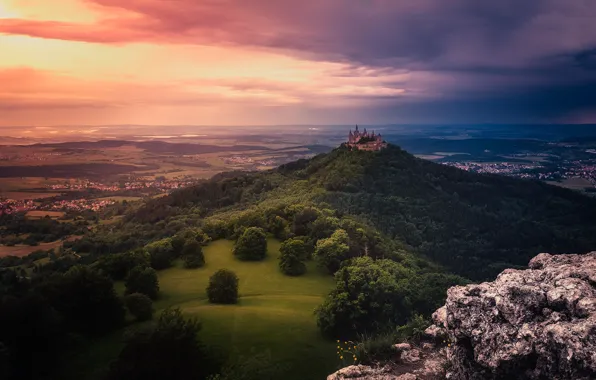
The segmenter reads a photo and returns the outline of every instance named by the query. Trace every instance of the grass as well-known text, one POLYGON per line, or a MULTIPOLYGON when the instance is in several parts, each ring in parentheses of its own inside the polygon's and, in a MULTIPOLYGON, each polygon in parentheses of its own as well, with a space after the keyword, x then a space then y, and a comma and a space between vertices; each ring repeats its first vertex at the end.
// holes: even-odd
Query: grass
MULTIPOLYGON (((232 242, 224 240, 212 242, 204 251, 207 265, 202 268, 191 270, 183 268, 179 261, 173 268, 159 272, 160 286, 160 299, 154 304, 158 313, 167 307, 180 307, 185 313, 198 317, 202 323, 201 339, 206 343, 232 353, 233 357, 248 356, 255 352, 269 351, 274 365, 283 369, 278 378, 289 379, 322 379, 337 369, 337 362, 335 344, 322 338, 319 334, 313 312, 333 286, 333 279, 316 268, 313 262, 307 263, 308 272, 302 277, 289 277, 282 274, 278 269, 279 242, 270 238, 268 242, 268 257, 260 262, 240 262, 232 256, 232 242), (208 303, 205 290, 211 274, 222 268, 232 269, 239 276, 239 303, 235 305, 213 305, 208 303)), ((78 359, 72 362, 78 377, 100 372, 121 348, 121 333, 112 335, 93 346, 78 359)), ((117 291, 124 292, 123 283, 117 283, 117 291)))

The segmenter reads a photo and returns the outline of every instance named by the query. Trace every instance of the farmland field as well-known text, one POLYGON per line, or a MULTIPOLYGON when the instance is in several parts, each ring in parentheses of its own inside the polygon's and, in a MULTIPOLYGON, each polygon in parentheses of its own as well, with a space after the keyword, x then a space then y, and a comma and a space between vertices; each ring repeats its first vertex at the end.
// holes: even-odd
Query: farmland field
POLYGON ((47 250, 55 248, 61 246, 63 242, 61 241, 54 241, 56 242, 45 243, 41 243, 36 246, 20 245, 12 246, 8 246, 0 245, 0 257, 11 256, 16 256, 20 257, 25 256, 35 251, 40 250, 47 250))
MULTIPOLYGON (((241 355, 245 356, 255 352, 270 352, 274 365, 282 368, 279 378, 290 379, 321 379, 336 368, 335 344, 322 338, 319 334, 313 312, 333 286, 333 278, 319 271, 312 261, 308 263, 308 272, 302 277, 289 277, 282 274, 278 269, 279 241, 269 239, 268 244, 268 256, 263 262, 240 262, 232 256, 232 242, 225 240, 215 241, 205 248, 206 267, 192 270, 182 268, 181 263, 177 263, 175 267, 159 272, 160 288, 160 298, 155 304, 156 310, 160 311, 167 307, 179 307, 186 313, 197 317, 203 322, 200 336, 205 343, 219 347, 232 353, 234 357, 241 355), (240 296, 238 305, 213 305, 208 303, 205 291, 210 275, 220 268, 232 269, 238 275, 240 296)), ((121 332, 102 340, 72 362, 70 379, 91 371, 97 375, 117 353, 121 346, 121 332)), ((121 293, 124 289, 123 284, 118 282, 117 287, 121 293)))
POLYGON ((2 197, 17 200, 22 200, 33 199, 31 200, 50 198, 55 196, 60 195, 60 193, 48 192, 39 192, 17 191, 11 191, 9 192, 0 192, 0 198, 2 197))
POLYGON ((59 211, 43 211, 33 210, 26 213, 26 217, 30 219, 39 219, 43 218, 47 216, 54 219, 63 217, 66 213, 59 211))

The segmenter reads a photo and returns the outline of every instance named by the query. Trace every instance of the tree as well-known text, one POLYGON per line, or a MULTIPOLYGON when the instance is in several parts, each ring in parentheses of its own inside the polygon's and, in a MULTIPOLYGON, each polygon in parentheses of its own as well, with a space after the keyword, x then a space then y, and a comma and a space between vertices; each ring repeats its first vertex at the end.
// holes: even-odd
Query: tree
POLYGON ((306 267, 303 261, 304 261, 307 255, 307 249, 305 243, 299 239, 288 239, 281 244, 280 251, 280 260, 279 264, 281 271, 285 274, 293 276, 298 276, 304 274, 306 271, 306 267))
POLYGON ((142 248, 140 248, 126 253, 114 254, 110 254, 100 257, 97 263, 97 268, 109 276, 114 280, 124 280, 132 268, 139 265, 149 265, 149 256, 146 250, 142 248))
POLYGON ((226 269, 220 269, 211 276, 209 282, 207 289, 208 298, 211 303, 228 304, 232 304, 237 303, 238 295, 238 283, 239 281, 237 276, 233 271, 226 269))
POLYGON ((0 298, 0 378, 4 380, 31 379, 45 379, 52 378, 51 374, 60 361, 60 352, 67 340, 60 322, 60 314, 49 304, 48 300, 38 294, 30 293, 22 297, 6 296, 0 298))
POLYGON ((156 299, 159 291, 159 282, 157 273, 153 268, 149 267, 137 266, 131 270, 126 280, 125 286, 126 288, 126 294, 141 293, 146 295, 152 299, 156 299))
POLYGON ((341 262, 349 258, 349 244, 348 246, 349 239, 348 234, 343 229, 338 229, 332 234, 330 238, 319 240, 316 245, 314 255, 315 259, 318 261, 319 265, 327 269, 332 275, 340 268, 341 262))
POLYGON ((335 274, 336 286, 321 306, 316 310, 318 326, 324 334, 335 337, 346 338, 352 338, 355 334, 372 333, 404 323, 408 317, 411 309, 407 301, 407 285, 414 274, 397 263, 386 259, 374 261, 371 257, 360 257, 352 260, 349 265, 344 266, 335 274))
POLYGON ((115 362, 111 365, 108 376, 108 380, 151 379, 170 379, 174 380, 205 379, 210 375, 217 372, 219 364, 197 337, 201 327, 199 321, 193 318, 189 319, 184 318, 180 309, 166 309, 161 315, 156 325, 151 327, 131 332, 127 336, 125 345, 115 362))
POLYGON ((151 243, 145 246, 145 248, 149 254, 151 267, 157 270, 165 269, 171 266, 173 260, 175 256, 173 247, 171 243, 171 239, 164 239, 151 243))
POLYGON ((261 228, 253 227, 248 227, 242 234, 237 241, 234 249, 234 253, 240 260, 255 261, 262 260, 266 256, 267 248, 267 242, 265 234, 261 228))
POLYGON ((64 324, 72 331, 89 335, 99 335, 110 331, 122 325, 124 321, 125 312, 122 302, 115 292, 112 281, 107 277, 88 267, 78 265, 71 268, 63 275, 55 274, 49 277, 39 285, 39 291, 49 299, 51 305, 61 314, 64 324))
POLYGON ((130 313, 139 321, 143 321, 150 320, 153 315, 153 303, 151 299, 146 295, 141 293, 134 293, 130 294, 124 297, 125 304, 130 313))
POLYGON ((182 252, 185 268, 197 268, 203 266, 205 262, 204 256, 201 245, 198 241, 193 239, 186 242, 182 250, 182 252))

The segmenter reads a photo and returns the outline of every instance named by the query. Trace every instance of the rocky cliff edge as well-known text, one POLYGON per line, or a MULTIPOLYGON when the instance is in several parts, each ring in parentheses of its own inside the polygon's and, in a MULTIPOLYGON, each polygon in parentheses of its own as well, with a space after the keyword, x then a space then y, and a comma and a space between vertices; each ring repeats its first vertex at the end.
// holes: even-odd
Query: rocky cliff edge
POLYGON ((375 380, 421 380, 441 378, 464 380, 529 379, 576 380, 596 379, 596 252, 578 255, 553 255, 542 253, 532 259, 527 270, 505 270, 494 281, 480 284, 453 287, 448 290, 446 304, 433 314, 434 324, 426 330, 426 339, 436 345, 426 344, 421 357, 433 359, 427 364, 427 360, 420 360, 416 370, 405 373, 399 367, 412 364, 398 360, 405 355, 403 351, 397 358, 395 365, 376 368, 357 366, 345 368, 329 376, 328 380, 348 379, 375 380))

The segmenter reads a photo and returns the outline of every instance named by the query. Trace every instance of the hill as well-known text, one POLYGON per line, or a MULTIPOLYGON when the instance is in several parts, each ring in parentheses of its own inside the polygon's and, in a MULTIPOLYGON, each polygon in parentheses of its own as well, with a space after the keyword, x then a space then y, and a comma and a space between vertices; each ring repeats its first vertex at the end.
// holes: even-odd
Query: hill
POLYGON ((537 252, 586 252, 596 246, 596 200, 572 191, 538 182, 468 172, 419 159, 393 145, 379 152, 353 151, 344 146, 333 151, 263 172, 225 172, 195 186, 177 190, 167 196, 129 205, 126 214, 115 223, 99 225, 79 240, 64 243, 63 255, 33 269, 30 280, 9 269, 0 278, 1 326, 17 378, 31 378, 29 371, 46 371, 50 364, 70 367, 62 378, 79 378, 109 372, 113 379, 129 378, 156 371, 180 370, 179 379, 187 370, 195 374, 216 366, 221 380, 254 379, 279 378, 320 378, 330 371, 337 339, 340 365, 376 360, 374 350, 405 332, 423 331, 425 319, 444 302, 448 287, 491 278, 506 267, 523 267, 537 252), (124 320, 121 282, 134 273, 155 285, 146 294, 155 299, 156 323, 124 320), (240 285, 236 305, 207 304, 205 287, 214 271, 223 267, 236 271, 240 285), (199 326, 187 319, 195 314, 202 322, 201 344, 223 348, 223 367, 209 358, 195 342, 199 326), (21 341, 26 330, 46 333, 49 350, 35 350, 37 339, 21 341), (173 342, 183 338, 176 326, 187 332, 193 356, 173 342), (275 375, 262 375, 261 369, 280 369, 275 375), (200 261, 201 269, 186 268, 200 261), (138 333, 128 333, 125 322, 138 333), (260 256, 268 244, 269 256, 260 256), (42 356, 34 353, 50 352, 54 355, 42 356))
POLYGON ((151 202, 128 217, 129 224, 144 224, 178 219, 192 210, 203 217, 216 214, 224 210, 241 210, 278 204, 309 202, 331 208, 342 214, 353 216, 380 232, 407 251, 440 264, 451 271, 474 280, 490 279, 506 267, 523 266, 537 253, 546 251, 556 253, 591 251, 596 244, 596 201, 573 191, 538 182, 487 174, 473 173, 419 159, 393 145, 380 152, 349 151, 343 147, 309 160, 300 160, 263 173, 231 173, 219 175, 208 182, 151 202))

